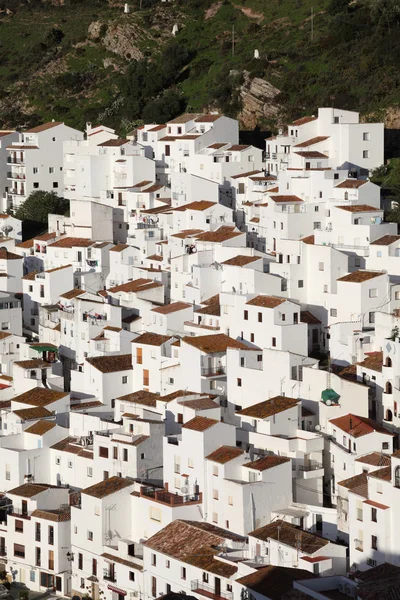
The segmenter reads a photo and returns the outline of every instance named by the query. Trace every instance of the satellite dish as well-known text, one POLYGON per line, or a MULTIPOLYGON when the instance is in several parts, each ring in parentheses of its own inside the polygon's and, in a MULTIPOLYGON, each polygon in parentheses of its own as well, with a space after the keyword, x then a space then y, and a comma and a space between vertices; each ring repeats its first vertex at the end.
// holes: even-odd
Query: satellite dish
POLYGON ((332 402, 329 398, 328 401, 327 399, 325 403, 326 405, 327 406, 331 406, 332 404, 332 402))
POLYGON ((13 227, 10 225, 6 225, 2 227, 2 231, 7 235, 9 233, 13 230, 13 227))
POLYGON ((364 377, 365 381, 369 381, 370 380, 370 376, 367 374, 365 374, 364 377))
POLYGON ((321 429, 321 427, 318 423, 315 427, 315 431, 320 431, 321 429))
POLYGON ((184 486, 180 488, 182 489, 181 490, 182 494, 187 494, 189 490, 188 491, 188 487, 184 486))

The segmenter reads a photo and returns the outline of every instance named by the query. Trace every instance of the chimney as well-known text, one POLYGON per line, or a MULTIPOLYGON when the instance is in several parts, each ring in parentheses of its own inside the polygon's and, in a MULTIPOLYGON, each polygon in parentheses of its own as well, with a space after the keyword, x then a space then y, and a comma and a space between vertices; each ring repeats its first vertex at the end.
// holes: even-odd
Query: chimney
POLYGON ((351 417, 350 419, 350 430, 354 429, 353 428, 353 422, 351 417))

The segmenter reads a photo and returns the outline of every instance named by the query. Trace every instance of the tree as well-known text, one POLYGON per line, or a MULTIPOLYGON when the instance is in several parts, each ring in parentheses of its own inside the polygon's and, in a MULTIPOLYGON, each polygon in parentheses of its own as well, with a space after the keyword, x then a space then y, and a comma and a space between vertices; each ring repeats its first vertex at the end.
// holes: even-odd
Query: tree
POLYGON ((47 224, 49 213, 60 214, 66 215, 69 210, 69 201, 60 197, 54 192, 47 192, 42 190, 38 190, 31 193, 24 203, 20 206, 16 212, 15 217, 23 221, 34 221, 34 222, 47 224))

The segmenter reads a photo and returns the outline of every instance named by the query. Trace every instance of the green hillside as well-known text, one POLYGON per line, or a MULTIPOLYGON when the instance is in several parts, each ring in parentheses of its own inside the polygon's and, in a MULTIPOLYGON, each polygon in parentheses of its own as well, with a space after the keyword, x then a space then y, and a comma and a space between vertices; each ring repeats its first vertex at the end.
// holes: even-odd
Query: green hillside
POLYGON ((105 0, 0 0, 0 22, 0 125, 4 127, 31 125, 53 118, 83 129, 85 121, 101 122, 116 127, 122 133, 140 121, 165 121, 183 110, 199 111, 205 108, 219 108, 231 116, 237 116, 244 105, 239 93, 245 74, 250 82, 254 77, 266 80, 280 92, 271 102, 280 112, 273 117, 260 115, 257 123, 260 128, 276 125, 277 121, 316 111, 317 106, 333 104, 386 120, 388 126, 400 127, 399 90, 400 38, 400 3, 396 0, 228 0, 214 2, 210 0, 129 0, 130 14, 123 14, 124 3, 105 0), (174 38, 171 32, 175 23, 180 31, 174 38), (255 48, 259 50, 260 60, 253 59, 255 48))

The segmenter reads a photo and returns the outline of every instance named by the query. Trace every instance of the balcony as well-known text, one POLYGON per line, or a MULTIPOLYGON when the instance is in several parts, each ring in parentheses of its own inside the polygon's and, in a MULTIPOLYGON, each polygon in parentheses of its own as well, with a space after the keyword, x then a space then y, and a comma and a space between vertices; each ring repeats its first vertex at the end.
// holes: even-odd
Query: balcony
POLYGON ((166 490, 156 490, 152 488, 142 486, 140 489, 140 496, 146 498, 153 500, 156 502, 164 504, 170 506, 180 506, 190 504, 197 504, 202 502, 202 493, 195 494, 186 496, 181 496, 177 494, 172 493, 166 490))
POLYGON ((114 569, 104 569, 103 574, 103 579, 107 581, 114 582, 114 583, 116 582, 116 578, 114 569))
POLYGON ((360 552, 363 552, 363 540, 355 539, 354 541, 355 545, 355 549, 360 552))
POLYGON ((23 165, 25 161, 23 160, 25 159, 17 158, 7 157, 7 163, 10 164, 14 164, 23 165))
POLYGON ((221 327, 217 326, 213 326, 207 325, 203 323, 196 323, 192 321, 188 321, 184 322, 185 326, 203 329, 213 331, 219 331, 221 327))
POLYGON ((196 593, 211 599, 214 600, 222 600, 220 599, 228 600, 232 600, 233 596, 232 592, 222 591, 212 586, 206 584, 199 580, 195 580, 191 582, 191 590, 196 593))
POLYGON ((222 376, 226 375, 226 367, 221 365, 213 367, 202 367, 201 370, 201 375, 205 377, 215 377, 222 376))
POLYGON ((30 520, 31 518, 31 512, 33 511, 28 511, 24 509, 17 507, 13 507, 11 513, 10 511, 10 516, 21 518, 24 518, 30 520))
POLYGON ((7 172, 7 177, 8 179, 19 180, 24 180, 26 179, 26 175, 24 174, 9 172, 7 172))

